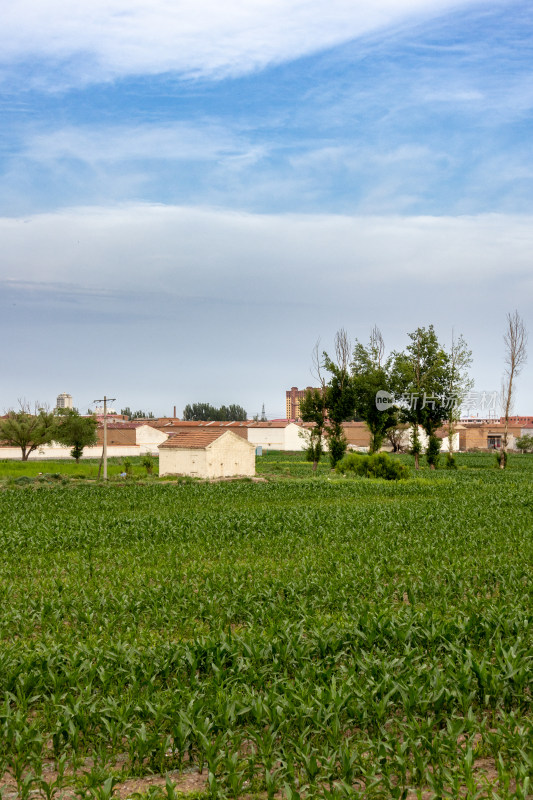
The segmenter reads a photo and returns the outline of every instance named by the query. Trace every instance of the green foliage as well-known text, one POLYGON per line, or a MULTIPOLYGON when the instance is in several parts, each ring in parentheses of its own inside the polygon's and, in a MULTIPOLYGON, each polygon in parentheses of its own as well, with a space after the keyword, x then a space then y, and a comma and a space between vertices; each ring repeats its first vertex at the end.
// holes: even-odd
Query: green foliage
POLYGON ((524 453, 528 453, 533 452, 533 435, 526 434, 516 439, 516 447, 524 453))
POLYGON ((120 414, 126 416, 129 420, 144 419, 155 419, 154 415, 151 411, 147 412, 142 410, 132 411, 130 407, 125 408, 121 409, 120 414))
POLYGON ((303 421, 312 423, 312 427, 307 430, 305 434, 307 441, 306 456, 307 460, 313 463, 313 471, 316 472, 317 466, 320 461, 324 451, 324 442, 325 428, 327 417, 327 411, 325 397, 325 393, 319 389, 313 389, 311 388, 306 391, 305 395, 300 404, 300 416, 303 421))
MULTIPOLYGON (((404 352, 395 354, 391 377, 397 397, 407 399, 401 406, 400 415, 402 420, 414 425, 413 451, 415 455, 415 465, 418 469, 418 445, 414 440, 417 435, 416 425, 422 427, 428 437, 432 437, 449 415, 448 399, 446 393, 449 383, 450 358, 438 341, 434 328, 431 324, 428 328, 420 327, 409 335, 411 342, 404 352)), ((430 456, 433 460, 435 455, 432 451, 430 456)))
POLYGON ((440 460, 442 442, 438 437, 433 434, 429 436, 428 443, 426 451, 426 460, 428 464, 433 468, 437 468, 440 460))
POLYGON ((475 381, 468 375, 472 362, 472 352, 469 348, 463 336, 459 335, 456 339, 453 335, 451 346, 448 355, 445 384, 442 390, 446 393, 447 405, 448 438, 450 450, 453 445, 453 437, 455 425, 460 418, 461 408, 469 390, 473 387, 475 381))
MULTIPOLYGON (((301 453, 267 453, 259 465, 267 475, 275 463, 291 474, 261 483, 118 483, 61 486, 61 481, 1 489, 0 496, 0 762, 12 781, 7 794, 23 798, 30 789, 45 796, 99 797, 126 796, 126 778, 203 771, 207 792, 222 797, 449 797, 527 797, 533 752, 531 678, 533 541, 531 535, 532 457, 514 454, 512 471, 493 470, 492 454, 457 455, 458 470, 422 471, 411 481, 345 480, 322 464, 314 479, 301 453), (483 783, 478 764, 493 766, 493 787, 483 783)), ((169 782, 160 792, 170 798, 176 790, 169 782)), ((391 458, 401 465, 411 462, 408 455, 391 458)))
POLYGON ((342 460, 337 463, 336 468, 337 472, 343 474, 352 474, 366 477, 377 478, 382 478, 386 480, 398 480, 407 478, 409 474, 407 467, 385 453, 378 453, 367 455, 352 453, 344 456, 342 460))
POLYGON ((456 470, 457 468, 457 464, 456 459, 453 454, 454 453, 447 452, 446 455, 446 464, 445 462, 446 469, 456 470))
POLYGON ((97 432, 98 422, 95 416, 87 417, 81 417, 76 410, 70 409, 59 409, 56 417, 53 435, 54 440, 66 446, 72 446, 71 455, 77 462, 82 457, 84 448, 89 446, 93 446, 97 444, 97 432))
POLYGON ((422 327, 409 334, 411 341, 405 352, 395 354, 395 360, 393 378, 396 388, 396 392, 411 397, 411 404, 402 408, 402 416, 405 421, 420 425, 430 437, 447 417, 447 405, 441 401, 447 387, 449 358, 446 352, 438 341, 434 328, 431 324, 427 329, 422 327))
POLYGON ((328 427, 328 443, 330 463, 332 468, 335 468, 337 464, 345 455, 347 448, 347 442, 343 428, 339 425, 331 422, 328 427))
POLYGON ((324 366, 330 375, 330 379, 325 388, 324 399, 327 410, 327 418, 325 426, 328 441, 329 455, 332 469, 346 452, 347 442, 341 422, 354 418, 354 399, 353 388, 347 364, 338 359, 339 364, 335 362, 324 352, 324 366))
MULTIPOLYGON (((3 477, 24 475, 35 477, 40 473, 47 473, 60 474, 61 478, 66 477, 76 480, 94 480, 97 476, 100 459, 84 459, 78 463, 67 459, 61 459, 53 460, 49 459, 43 460, 32 459, 25 462, 14 460, 0 460, 0 481, 3 477)), ((108 462, 108 474, 112 477, 118 476, 123 470, 122 464, 123 459, 119 457, 109 457, 108 462)), ((146 470, 142 463, 142 457, 138 456, 129 458, 132 465, 132 474, 139 478, 146 474, 146 470)), ((157 458, 153 460, 157 463, 157 458)))
POLYGON ((147 455, 142 458, 142 464, 145 468, 148 475, 152 475, 153 474, 154 466, 154 460, 151 456, 147 455))
POLYGON ((21 449, 22 460, 26 461, 31 453, 39 447, 52 442, 55 431, 54 415, 42 409, 37 409, 35 414, 30 414, 26 407, 18 411, 9 411, 5 419, 0 419, 0 441, 4 443, 21 449))
POLYGON ((503 468, 507 468, 508 459, 508 455, 507 451, 503 450, 496 450, 494 454, 495 465, 501 468, 503 461, 503 468))
POLYGON ((416 425, 411 428, 411 440, 410 451, 411 455, 416 455, 422 453, 422 444, 421 442, 419 429, 416 425))
POLYGON ((394 428, 398 422, 398 409, 394 406, 379 409, 376 403, 377 392, 387 392, 392 395, 394 388, 392 378, 392 358, 384 359, 384 346, 381 334, 378 329, 374 327, 367 347, 357 341, 353 352, 352 369, 352 382, 355 413, 359 419, 364 420, 371 434, 370 452, 378 452, 389 429, 394 428))
POLYGON ((183 412, 183 419, 194 421, 246 421, 247 415, 245 409, 240 406, 235 404, 231 404, 227 407, 224 405, 219 408, 213 406, 208 403, 195 403, 186 406, 183 412))

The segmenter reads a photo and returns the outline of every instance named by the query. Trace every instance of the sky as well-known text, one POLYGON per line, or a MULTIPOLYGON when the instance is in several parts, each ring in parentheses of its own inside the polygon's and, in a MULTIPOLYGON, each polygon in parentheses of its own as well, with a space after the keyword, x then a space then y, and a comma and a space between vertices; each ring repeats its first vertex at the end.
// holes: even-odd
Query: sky
POLYGON ((239 404, 252 416, 264 408, 269 419, 285 416, 285 390, 314 384, 311 368, 313 347, 332 352, 335 332, 343 327, 353 341, 367 342, 373 325, 380 327, 388 351, 404 349, 416 327, 433 324, 443 345, 462 333, 472 350, 475 391, 491 396, 499 390, 505 365, 503 337, 508 312, 519 311, 530 333, 530 359, 518 380, 514 413, 533 415, 533 15, 529 0, 216 0, 83 0, 71 5, 58 0, 20 0, 3 8, 0 35, 0 248, 1 410, 17 406, 19 399, 55 405, 57 393, 68 392, 83 413, 105 394, 116 399, 115 406, 180 416, 186 403, 239 404))

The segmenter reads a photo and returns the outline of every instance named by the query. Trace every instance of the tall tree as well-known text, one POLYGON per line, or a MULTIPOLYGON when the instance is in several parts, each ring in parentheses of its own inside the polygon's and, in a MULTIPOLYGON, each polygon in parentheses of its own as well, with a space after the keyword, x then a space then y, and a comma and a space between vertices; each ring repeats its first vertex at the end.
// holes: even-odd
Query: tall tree
POLYGON ((340 329, 335 336, 335 360, 331 359, 325 351, 323 355, 323 364, 330 377, 325 389, 325 401, 327 412, 326 432, 328 443, 330 460, 332 468, 343 458, 347 448, 347 442, 342 423, 354 417, 354 393, 349 369, 351 353, 351 345, 345 329, 340 329))
POLYGON ((433 470, 438 462, 440 451, 440 441, 435 433, 447 416, 448 410, 443 399, 447 388, 449 359, 448 354, 438 341, 433 325, 426 328, 420 327, 408 335, 411 341, 404 352, 395 354, 392 380, 401 403, 401 418, 414 426, 414 440, 415 469, 419 468, 418 426, 422 428, 428 437, 427 460, 433 470))
POLYGON ((392 358, 385 359, 385 348, 382 335, 378 327, 374 326, 371 332, 369 343, 365 346, 356 340, 352 361, 352 385, 356 416, 364 421, 371 433, 370 448, 371 453, 379 451, 388 430, 394 428, 398 423, 398 411, 392 400, 393 387, 391 374, 392 366, 392 358), (390 398, 389 404, 378 405, 378 398, 382 398, 384 403, 390 398))
POLYGON ((446 420, 448 425, 448 452, 451 456, 453 452, 453 442, 457 424, 460 418, 461 407, 468 393, 475 384, 469 375, 469 369, 472 363, 472 353, 461 333, 456 339, 452 331, 452 341, 448 357, 447 377, 445 388, 446 392, 445 403, 447 410, 446 420))
POLYGON ((30 413, 30 406, 23 400, 18 411, 10 410, 5 418, 0 420, 0 440, 7 444, 21 449, 22 461, 27 461, 31 453, 40 447, 53 441, 55 428, 55 422, 54 415, 45 409, 36 407, 34 413, 30 413))
POLYGON ((527 346, 528 334, 524 323, 517 310, 507 314, 507 323, 504 335, 505 355, 505 371, 502 381, 502 401, 504 413, 504 427, 500 457, 500 468, 505 470, 507 458, 509 420, 515 389, 515 382, 527 360, 527 346))
POLYGON ((86 417, 80 416, 77 410, 69 409, 60 409, 57 413, 54 434, 54 439, 63 445, 72 447, 71 455, 78 463, 82 455, 85 447, 93 446, 97 444, 97 430, 98 422, 96 416, 86 417))
POLYGON ((306 390, 305 396, 300 403, 300 413, 301 419, 305 422, 312 423, 312 427, 305 431, 306 443, 306 456, 308 461, 312 462, 313 466, 313 471, 315 473, 324 451, 324 438, 327 413, 324 392, 318 388, 311 388, 306 390))
POLYGON ((304 397, 300 404, 300 416, 303 421, 313 425, 302 434, 306 441, 306 457, 313 465, 313 472, 315 473, 324 451, 325 428, 327 419, 326 394, 326 384, 323 371, 323 361, 320 355, 318 340, 312 352, 312 364, 311 371, 315 382, 319 383, 319 387, 307 389, 304 397))

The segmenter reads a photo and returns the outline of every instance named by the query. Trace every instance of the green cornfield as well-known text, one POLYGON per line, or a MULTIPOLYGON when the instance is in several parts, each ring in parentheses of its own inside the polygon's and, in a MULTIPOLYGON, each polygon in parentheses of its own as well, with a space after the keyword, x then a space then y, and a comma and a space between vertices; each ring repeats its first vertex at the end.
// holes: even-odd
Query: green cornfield
POLYGON ((295 798, 531 798, 533 774, 533 456, 511 456, 505 473, 486 454, 458 456, 458 470, 425 470, 399 482, 335 476, 324 461, 316 478, 299 454, 270 453, 257 460, 264 481, 164 482, 148 477, 108 483, 51 479, 19 486, 5 475, 0 496, 0 798, 98 798, 125 797, 295 798))

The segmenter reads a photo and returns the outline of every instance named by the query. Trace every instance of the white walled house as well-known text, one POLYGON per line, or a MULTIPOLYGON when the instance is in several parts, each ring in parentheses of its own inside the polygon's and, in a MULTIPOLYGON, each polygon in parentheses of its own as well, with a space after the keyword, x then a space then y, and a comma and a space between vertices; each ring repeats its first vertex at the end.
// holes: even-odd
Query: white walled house
POLYGON ((177 433, 159 445, 159 475, 178 475, 196 477, 206 479, 255 475, 255 445, 243 438, 228 430, 204 429, 177 433))
POLYGON ((306 445, 306 439, 301 437, 299 433, 305 431, 304 427, 295 423, 287 421, 274 421, 270 422, 252 422, 247 425, 248 437, 248 441, 254 444, 254 446, 262 446, 264 450, 295 451, 301 451, 305 449, 306 445))

